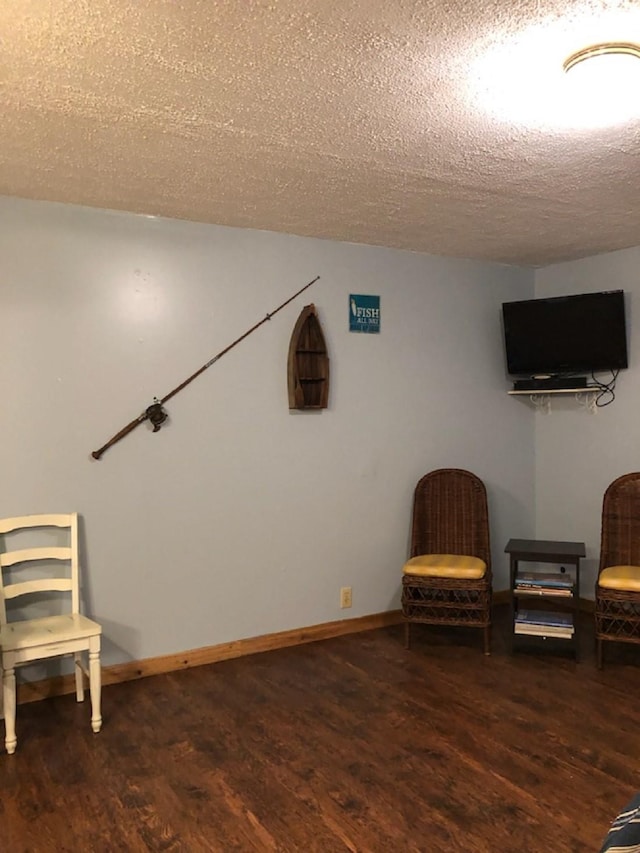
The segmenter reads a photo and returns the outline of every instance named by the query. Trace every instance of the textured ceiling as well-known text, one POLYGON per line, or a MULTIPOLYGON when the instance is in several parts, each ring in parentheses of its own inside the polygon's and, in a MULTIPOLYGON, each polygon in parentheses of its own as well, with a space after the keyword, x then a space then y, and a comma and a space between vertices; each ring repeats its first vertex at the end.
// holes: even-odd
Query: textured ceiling
POLYGON ((635 113, 628 121, 597 127, 595 109, 577 118, 563 89, 562 59, 587 44, 609 38, 640 41, 640 1, 506 0, 4 0, 0 5, 0 193, 465 257, 538 265, 640 244, 640 89, 627 88, 635 113))

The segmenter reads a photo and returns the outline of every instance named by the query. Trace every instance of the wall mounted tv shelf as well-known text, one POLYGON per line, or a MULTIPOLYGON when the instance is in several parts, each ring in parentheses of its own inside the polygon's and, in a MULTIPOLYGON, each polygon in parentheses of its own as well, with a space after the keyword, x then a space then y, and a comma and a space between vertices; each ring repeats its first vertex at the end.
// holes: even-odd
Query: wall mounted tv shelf
POLYGON ((512 396, 519 396, 528 397, 536 408, 549 412, 551 407, 551 398, 554 396, 563 396, 573 395, 576 399, 583 407, 591 412, 597 411, 596 400, 597 394, 602 392, 602 388, 598 385, 593 384, 580 387, 575 387, 521 390, 509 390, 507 393, 512 396))

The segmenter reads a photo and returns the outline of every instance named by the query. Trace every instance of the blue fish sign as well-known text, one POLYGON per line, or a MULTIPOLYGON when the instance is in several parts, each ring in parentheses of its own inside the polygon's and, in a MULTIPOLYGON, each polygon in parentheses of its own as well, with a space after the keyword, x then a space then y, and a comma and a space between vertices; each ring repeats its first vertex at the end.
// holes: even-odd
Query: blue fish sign
POLYGON ((351 294, 349 297, 349 331, 353 332, 374 333, 380 333, 380 297, 369 295, 357 295, 351 294))

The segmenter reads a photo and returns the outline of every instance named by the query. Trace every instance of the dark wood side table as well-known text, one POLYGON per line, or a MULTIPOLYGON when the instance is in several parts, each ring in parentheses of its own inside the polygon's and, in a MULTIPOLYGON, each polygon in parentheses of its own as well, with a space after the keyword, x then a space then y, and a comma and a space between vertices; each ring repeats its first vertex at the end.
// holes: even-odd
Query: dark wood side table
MULTIPOLYGON (((572 612, 574 632, 571 641, 573 646, 576 662, 578 657, 580 570, 580 559, 586 556, 585 542, 550 541, 542 540, 509 539, 504 551, 510 555, 511 644, 512 652, 514 648, 515 626, 515 619, 520 603, 525 596, 528 601, 537 600, 546 603, 553 601, 554 608, 572 612), (530 594, 522 595, 516 589, 516 579, 519 562, 550 563, 574 567, 574 581, 570 596, 562 597, 551 594, 545 595, 544 589, 534 596, 530 594)), ((543 629, 538 636, 545 637, 543 629)))

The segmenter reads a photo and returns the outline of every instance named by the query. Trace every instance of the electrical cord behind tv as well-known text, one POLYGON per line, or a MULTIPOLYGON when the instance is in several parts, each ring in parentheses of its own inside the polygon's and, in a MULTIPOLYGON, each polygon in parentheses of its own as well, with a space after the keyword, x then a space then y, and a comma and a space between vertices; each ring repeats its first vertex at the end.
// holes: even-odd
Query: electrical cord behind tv
POLYGON ((603 407, 612 403, 615 398, 615 384, 620 370, 612 370, 611 371, 612 376, 609 382, 603 382, 596 378, 594 372, 591 373, 591 377, 595 386, 599 389, 595 399, 595 407, 603 407))

